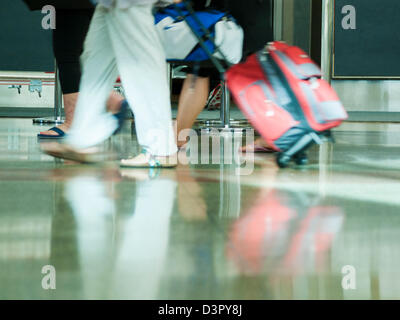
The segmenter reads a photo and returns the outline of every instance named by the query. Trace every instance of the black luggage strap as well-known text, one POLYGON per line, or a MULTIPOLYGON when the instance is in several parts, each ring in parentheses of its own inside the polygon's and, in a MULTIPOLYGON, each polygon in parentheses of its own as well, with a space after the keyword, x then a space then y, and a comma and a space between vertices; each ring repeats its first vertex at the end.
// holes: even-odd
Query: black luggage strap
POLYGON ((269 81, 272 87, 276 94, 277 99, 282 107, 293 115, 294 115, 296 120, 299 121, 306 122, 306 121, 298 101, 292 90, 287 82, 286 78, 282 73, 276 66, 269 54, 264 51, 260 51, 257 55, 265 74, 269 81))
POLYGON ((264 52, 260 52, 257 54, 260 62, 261 62, 268 79, 271 84, 271 85, 276 93, 277 98, 280 104, 284 106, 289 105, 292 100, 285 88, 279 79, 279 75, 278 74, 271 64, 269 60, 269 54, 265 54, 264 52))
POLYGON ((194 27, 190 24, 185 15, 178 5, 174 6, 177 11, 182 17, 189 27, 199 42, 200 45, 217 69, 221 76, 221 79, 224 80, 224 75, 226 71, 232 64, 228 60, 225 55, 219 47, 215 44, 215 40, 208 29, 206 28, 198 17, 196 13, 188 0, 184 0, 183 3, 188 11, 190 15, 196 23, 201 29, 204 32, 205 38, 213 43, 215 47, 215 51, 220 54, 223 60, 227 67, 224 67, 220 60, 216 58, 206 45, 204 40, 202 36, 198 34, 194 27))

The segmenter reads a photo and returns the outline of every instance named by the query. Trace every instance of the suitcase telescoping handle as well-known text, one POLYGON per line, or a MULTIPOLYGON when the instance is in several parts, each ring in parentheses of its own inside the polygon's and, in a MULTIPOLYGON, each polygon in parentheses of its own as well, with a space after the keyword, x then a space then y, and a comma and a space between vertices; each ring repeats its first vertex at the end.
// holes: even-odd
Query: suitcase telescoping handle
POLYGON ((226 56, 215 42, 215 39, 210 32, 204 25, 198 17, 195 11, 192 6, 188 0, 183 0, 182 2, 192 18, 205 34, 205 38, 213 43, 215 47, 215 51, 222 57, 222 61, 226 64, 227 67, 224 67, 220 60, 216 58, 207 46, 203 37, 198 34, 195 28, 187 19, 186 15, 182 11, 179 5, 175 5, 175 8, 182 17, 189 27, 199 42, 200 45, 217 69, 220 74, 222 79, 224 79, 224 75, 227 70, 232 64, 227 60, 226 56))

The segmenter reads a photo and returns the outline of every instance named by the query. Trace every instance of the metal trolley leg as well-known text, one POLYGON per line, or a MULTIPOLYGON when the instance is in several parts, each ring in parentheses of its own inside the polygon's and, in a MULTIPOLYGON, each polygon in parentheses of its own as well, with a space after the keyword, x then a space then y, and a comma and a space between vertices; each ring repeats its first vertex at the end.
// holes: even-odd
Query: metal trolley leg
POLYGON ((222 102, 222 103, 220 111, 220 117, 221 123, 225 128, 229 128, 230 126, 230 93, 227 86, 225 82, 223 82, 222 91, 223 89, 222 102))
POLYGON ((36 124, 54 124, 58 125, 63 123, 64 121, 62 115, 62 91, 59 78, 59 74, 57 66, 57 62, 55 65, 55 79, 54 84, 55 82, 54 99, 54 117, 40 118, 33 119, 33 123, 36 124))
POLYGON ((323 0, 322 22, 321 57, 321 67, 324 79, 330 83, 332 79, 333 48, 334 26, 334 8, 335 4, 334 0, 323 0))
MULTIPOLYGON (((223 90, 222 99, 220 113, 220 119, 218 120, 199 119, 195 122, 194 127, 195 129, 200 131, 205 130, 213 130, 211 129, 224 130, 240 131, 242 132, 247 130, 251 128, 247 120, 230 120, 230 108, 231 104, 230 93, 226 84, 224 80, 222 83, 222 92, 223 90)), ((168 63, 167 72, 169 83, 170 89, 170 93, 172 93, 172 83, 174 79, 174 63, 168 63)))
POLYGON ((196 130, 205 130, 205 131, 214 129, 221 130, 230 130, 234 132, 243 132, 251 128, 247 120, 234 120, 230 119, 230 108, 231 104, 230 93, 227 87, 225 81, 222 84, 222 99, 220 113, 220 120, 201 120, 196 121, 195 126, 196 130))

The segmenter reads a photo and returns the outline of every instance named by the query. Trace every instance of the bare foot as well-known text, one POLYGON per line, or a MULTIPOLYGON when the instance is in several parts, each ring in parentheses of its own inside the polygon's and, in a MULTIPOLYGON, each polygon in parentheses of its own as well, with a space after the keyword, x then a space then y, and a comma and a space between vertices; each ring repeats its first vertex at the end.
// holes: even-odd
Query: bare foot
POLYGON ((83 149, 78 149, 70 145, 53 142, 51 143, 45 143, 41 144, 41 150, 45 153, 54 157, 78 162, 81 163, 94 163, 101 162, 110 161, 115 159, 115 154, 111 153, 103 153, 100 149, 96 147, 92 147, 83 149))
POLYGON ((186 146, 188 142, 187 141, 181 142, 183 141, 178 141, 177 144, 178 149, 181 150, 181 149, 185 149, 186 146))
POLYGON ((263 138, 259 138, 254 141, 254 144, 250 144, 246 146, 244 146, 239 149, 240 151, 245 153, 245 152, 264 153, 272 153, 276 151, 272 149, 263 138))

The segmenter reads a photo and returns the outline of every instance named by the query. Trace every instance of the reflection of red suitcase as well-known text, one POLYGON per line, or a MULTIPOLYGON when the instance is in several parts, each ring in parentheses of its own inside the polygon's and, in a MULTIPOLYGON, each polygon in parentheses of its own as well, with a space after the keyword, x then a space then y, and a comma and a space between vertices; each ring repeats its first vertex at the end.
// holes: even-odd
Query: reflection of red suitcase
POLYGON ((302 193, 296 193, 274 190, 260 197, 253 207, 232 225, 229 234, 229 242, 227 248, 227 255, 238 267, 243 274, 257 275, 263 272, 289 272, 293 275, 299 272, 307 271, 310 267, 324 270, 327 262, 327 254, 331 248, 335 238, 342 228, 345 215, 340 207, 320 205, 318 199, 313 199, 302 193))
POLYGON ((297 47, 290 46, 282 42, 273 42, 262 51, 249 57, 246 62, 232 67, 226 73, 227 84, 237 103, 249 120, 271 147, 280 152, 277 163, 282 167, 286 167, 292 158, 299 164, 306 162, 305 151, 313 142, 320 143, 320 135, 330 135, 329 130, 340 125, 343 120, 347 118, 347 114, 337 95, 327 82, 321 79, 321 72, 319 68, 304 51, 297 47))

